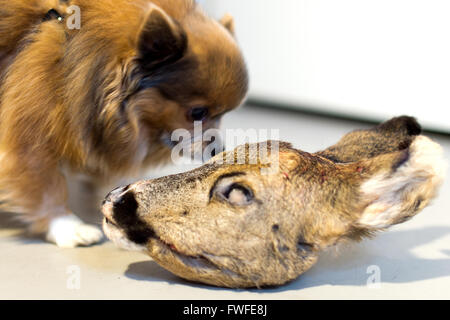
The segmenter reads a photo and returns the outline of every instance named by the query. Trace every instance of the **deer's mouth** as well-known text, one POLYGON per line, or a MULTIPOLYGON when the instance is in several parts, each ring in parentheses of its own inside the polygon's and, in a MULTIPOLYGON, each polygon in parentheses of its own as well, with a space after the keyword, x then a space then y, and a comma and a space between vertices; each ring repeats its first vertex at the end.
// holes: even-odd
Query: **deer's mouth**
POLYGON ((158 236, 154 236, 149 242, 149 249, 151 257, 157 260, 162 260, 173 259, 189 268, 215 270, 221 270, 223 269, 214 263, 204 255, 200 254, 188 254, 183 252, 172 243, 162 239, 158 236))
POLYGON ((206 284, 215 285, 219 284, 226 287, 242 286, 241 283, 248 283, 248 286, 254 286, 253 280, 249 280, 246 276, 242 274, 237 270, 232 270, 225 266, 220 261, 221 257, 208 253, 203 253, 194 255, 183 252, 172 243, 168 242, 159 238, 154 238, 148 243, 147 252, 153 259, 156 262, 164 268, 178 276, 189 281, 197 282, 201 282, 206 284), (229 285, 233 283, 236 285, 229 285))
POLYGON ((104 222, 104 230, 107 235, 115 244, 124 249, 132 250, 147 251, 148 249, 151 257, 157 260, 159 256, 164 256, 168 258, 174 259, 188 267, 200 269, 198 268, 213 270, 220 270, 220 268, 205 256, 200 254, 196 255, 185 253, 181 250, 173 243, 163 239, 152 230, 152 234, 148 239, 146 244, 139 244, 130 239, 122 228, 111 219, 105 217, 104 222))
MULTIPOLYGON (((161 235, 155 230, 147 226, 153 232, 138 232, 142 229, 134 230, 133 237, 130 237, 130 229, 127 233, 126 229, 106 215, 103 221, 103 228, 107 237, 111 240, 119 247, 123 249, 143 252, 147 254, 156 262, 166 269, 178 276, 185 279, 197 282, 199 278, 204 279, 204 282, 213 284, 215 279, 226 277, 236 279, 242 278, 239 274, 215 262, 216 256, 210 253, 192 253, 177 246, 174 242, 161 235), (135 238, 143 241, 136 242, 135 238)), ((222 282, 225 287, 227 282, 222 282)))
POLYGON ((122 229, 115 223, 111 220, 106 217, 103 221, 103 230, 106 236, 114 243, 120 248, 127 250, 138 251, 145 251, 145 246, 140 245, 130 240, 122 229))

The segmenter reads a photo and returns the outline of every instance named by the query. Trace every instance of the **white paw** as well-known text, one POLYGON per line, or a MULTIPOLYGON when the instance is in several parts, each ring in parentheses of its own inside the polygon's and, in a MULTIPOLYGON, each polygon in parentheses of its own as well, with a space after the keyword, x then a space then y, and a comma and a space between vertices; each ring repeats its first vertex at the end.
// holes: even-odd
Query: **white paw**
POLYGON ((65 248, 74 248, 78 246, 88 246, 100 242, 103 238, 103 233, 97 227, 85 224, 77 217, 73 215, 67 215, 53 219, 50 223, 46 238, 49 242, 55 243, 58 247, 65 248))

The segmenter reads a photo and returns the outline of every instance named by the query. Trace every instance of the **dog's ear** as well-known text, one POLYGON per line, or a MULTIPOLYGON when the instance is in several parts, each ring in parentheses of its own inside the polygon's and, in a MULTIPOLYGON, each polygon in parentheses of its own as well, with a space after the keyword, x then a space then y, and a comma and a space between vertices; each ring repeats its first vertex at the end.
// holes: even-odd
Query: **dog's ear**
POLYGON ((235 33, 235 25, 233 17, 229 14, 226 14, 220 21, 220 22, 234 37, 235 33))
POLYGON ((173 63, 177 61, 183 57, 187 48, 187 37, 185 32, 177 22, 166 14, 163 10, 154 6, 151 10, 138 36, 138 58, 140 63, 144 70, 149 71, 153 71, 163 65, 173 63))

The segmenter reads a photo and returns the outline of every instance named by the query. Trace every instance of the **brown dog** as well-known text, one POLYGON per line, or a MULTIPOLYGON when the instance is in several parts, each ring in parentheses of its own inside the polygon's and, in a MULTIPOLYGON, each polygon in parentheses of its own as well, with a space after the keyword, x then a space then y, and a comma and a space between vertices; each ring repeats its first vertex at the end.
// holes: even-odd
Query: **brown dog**
POLYGON ((312 154, 294 149, 289 143, 280 143, 277 151, 274 143, 242 146, 233 151, 218 155, 202 167, 190 172, 148 181, 142 181, 113 191, 106 199, 103 210, 105 216, 104 229, 109 238, 122 247, 143 250, 161 265, 177 275, 189 280, 225 287, 257 287, 283 284, 294 279, 307 270, 317 261, 320 251, 345 241, 357 241, 410 219, 424 209, 436 195, 445 173, 447 163, 443 158, 442 147, 421 134, 420 125, 412 118, 400 116, 370 130, 355 131, 347 135, 337 144, 322 152, 312 154), (261 156, 268 144, 271 152, 261 156))
POLYGON ((166 161, 170 153, 170 133, 177 128, 192 130, 194 121, 202 121, 205 129, 217 126, 222 115, 242 103, 247 91, 248 79, 246 68, 240 51, 233 36, 233 21, 227 16, 219 23, 206 16, 193 0, 79 0, 67 1, 47 0, 0 0, 0 200, 3 211, 18 212, 33 233, 46 233, 48 240, 65 247, 93 244, 101 239, 101 231, 83 223, 71 213, 67 206, 67 179, 72 173, 81 174, 100 184, 135 173, 141 169, 166 161), (67 6, 77 6, 81 14, 81 29, 68 28, 68 23, 71 18, 66 12, 67 6))

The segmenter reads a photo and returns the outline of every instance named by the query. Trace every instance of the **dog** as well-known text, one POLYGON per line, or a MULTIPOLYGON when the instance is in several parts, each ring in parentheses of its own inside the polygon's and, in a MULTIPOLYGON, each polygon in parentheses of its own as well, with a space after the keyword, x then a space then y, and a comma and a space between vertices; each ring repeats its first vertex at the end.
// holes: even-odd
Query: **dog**
POLYGON ((203 166, 193 171, 154 180, 142 181, 113 190, 106 198, 103 208, 104 220, 103 225, 106 235, 120 247, 146 252, 160 265, 184 279, 216 286, 236 288, 279 286, 295 279, 315 264, 321 251, 343 242, 358 241, 410 219, 426 207, 436 195, 445 175, 446 163, 441 146, 422 135, 420 126, 414 118, 398 117, 369 130, 360 130, 347 134, 335 145, 321 152, 312 154, 295 149, 288 143, 272 141, 254 145, 245 145, 216 156, 203 166))
POLYGON ((97 243, 103 238, 100 230, 84 223, 69 209, 67 184, 73 176, 80 176, 98 186, 109 185, 169 160, 171 151, 170 133, 176 129, 194 130, 194 121, 202 122, 204 130, 218 127, 222 116, 242 103, 248 91, 248 75, 244 59, 234 35, 234 22, 228 14, 220 22, 208 17, 194 0, 72 0, 68 1, 46 0, 0 0, 0 210, 17 214, 32 234, 41 234, 60 247, 72 247, 97 243), (72 12, 80 12, 79 28, 70 27, 76 17, 72 12))

